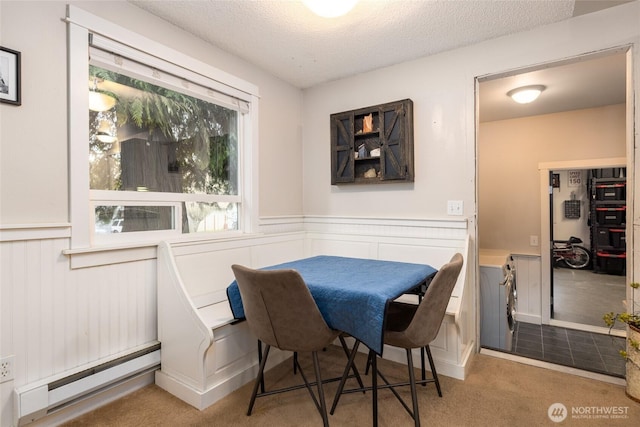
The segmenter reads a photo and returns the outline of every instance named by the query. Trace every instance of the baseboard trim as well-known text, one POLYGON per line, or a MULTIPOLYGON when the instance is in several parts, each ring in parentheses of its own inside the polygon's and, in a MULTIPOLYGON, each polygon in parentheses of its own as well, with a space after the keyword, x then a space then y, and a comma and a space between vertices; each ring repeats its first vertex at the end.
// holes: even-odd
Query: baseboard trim
MULTIPOLYGON (((160 370, 156 371, 155 382, 159 387, 201 411, 205 409, 256 378, 258 371, 258 364, 256 363, 221 381, 212 385, 204 391, 197 390, 160 370)), ((283 362, 291 357, 292 353, 288 352, 273 352, 270 356, 267 362, 267 371, 271 368, 283 362)))

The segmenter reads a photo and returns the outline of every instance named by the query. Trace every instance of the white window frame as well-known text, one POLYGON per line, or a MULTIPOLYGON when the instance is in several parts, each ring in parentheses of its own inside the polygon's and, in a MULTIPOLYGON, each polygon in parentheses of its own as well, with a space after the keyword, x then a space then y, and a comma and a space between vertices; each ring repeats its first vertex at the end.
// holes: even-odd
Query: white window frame
MULTIPOLYGON (((69 142, 69 189, 71 233, 71 250, 91 248, 106 244, 112 246, 120 243, 129 247, 133 244, 147 245, 151 242, 181 239, 190 240, 224 238, 239 234, 253 233, 257 230, 258 218, 258 172, 258 88, 254 85, 177 51, 87 12, 70 4, 67 9, 68 38, 69 142), (89 34, 94 34, 102 40, 115 42, 114 46, 121 45, 126 49, 133 49, 144 53, 150 62, 155 58, 167 62, 172 66, 185 70, 197 79, 200 75, 224 99, 235 99, 242 103, 243 114, 239 114, 239 140, 242 144, 239 148, 239 204, 238 232, 181 233, 180 224, 173 230, 122 233, 105 239, 96 239, 94 219, 94 206, 107 203, 116 204, 118 199, 143 204, 172 205, 176 200, 187 201, 192 200, 207 201, 204 195, 152 193, 136 192, 134 196, 124 194, 118 195, 113 192, 89 190, 89 108, 88 104, 89 34)), ((238 202, 238 196, 222 196, 230 201, 238 202)), ((221 196, 216 196, 216 200, 221 200, 221 196)))

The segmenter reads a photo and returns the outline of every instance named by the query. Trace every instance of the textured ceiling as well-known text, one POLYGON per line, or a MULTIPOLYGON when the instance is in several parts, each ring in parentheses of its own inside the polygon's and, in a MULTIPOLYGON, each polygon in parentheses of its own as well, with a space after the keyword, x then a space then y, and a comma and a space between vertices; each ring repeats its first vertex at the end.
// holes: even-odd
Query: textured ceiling
MULTIPOLYGON (((329 19, 316 16, 297 0, 127 0, 133 4, 232 54, 236 55, 299 88, 306 88, 329 81, 515 33, 626 3, 628 0, 560 0, 362 0, 344 17, 329 19)), ((489 79, 480 85, 480 121, 489 121, 602 106, 625 102, 625 64, 624 53, 594 60, 581 59, 574 64, 546 65, 539 70, 528 70, 498 79, 489 79), (516 106, 505 94, 509 90, 524 84, 542 84, 548 87, 536 103, 516 106)))
POLYGON ((350 13, 342 17, 329 19, 316 16, 299 1, 251 0, 149 1, 129 0, 134 4, 199 37, 260 67, 274 75, 300 88, 307 88, 324 82, 472 44, 489 39, 526 30, 573 17, 574 0, 461 0, 455 1, 361 0, 350 13))
POLYGON ((626 55, 624 49, 617 49, 609 52, 594 54, 557 63, 550 67, 546 65, 532 70, 520 70, 512 75, 481 81, 479 88, 479 121, 483 122, 591 108, 624 103, 626 98, 626 55), (533 84, 547 87, 535 102, 528 104, 516 104, 505 94, 512 89, 533 84))

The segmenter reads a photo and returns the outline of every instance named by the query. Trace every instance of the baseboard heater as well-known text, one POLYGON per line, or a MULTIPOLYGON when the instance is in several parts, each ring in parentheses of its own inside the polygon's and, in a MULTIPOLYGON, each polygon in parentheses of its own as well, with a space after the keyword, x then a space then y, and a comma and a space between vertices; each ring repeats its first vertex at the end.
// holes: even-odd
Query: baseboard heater
POLYGON ((22 426, 98 393, 142 374, 158 369, 160 365, 160 342, 154 345, 110 361, 72 374, 62 378, 52 379, 49 383, 45 381, 15 389, 14 404, 14 415, 18 426, 22 426))

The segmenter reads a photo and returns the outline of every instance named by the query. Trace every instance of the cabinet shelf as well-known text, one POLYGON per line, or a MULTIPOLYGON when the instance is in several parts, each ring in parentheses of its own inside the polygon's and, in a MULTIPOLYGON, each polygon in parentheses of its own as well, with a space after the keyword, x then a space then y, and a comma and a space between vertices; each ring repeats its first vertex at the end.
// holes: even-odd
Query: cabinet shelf
POLYGON ((364 133, 358 133, 354 135, 355 139, 359 139, 365 137, 372 136, 376 136, 379 134, 379 130, 375 130, 377 131, 373 131, 364 133))
POLYGON ((330 116, 331 144, 331 184, 365 184, 391 182, 412 182, 414 178, 413 127, 413 102, 409 99, 333 114, 330 116))

